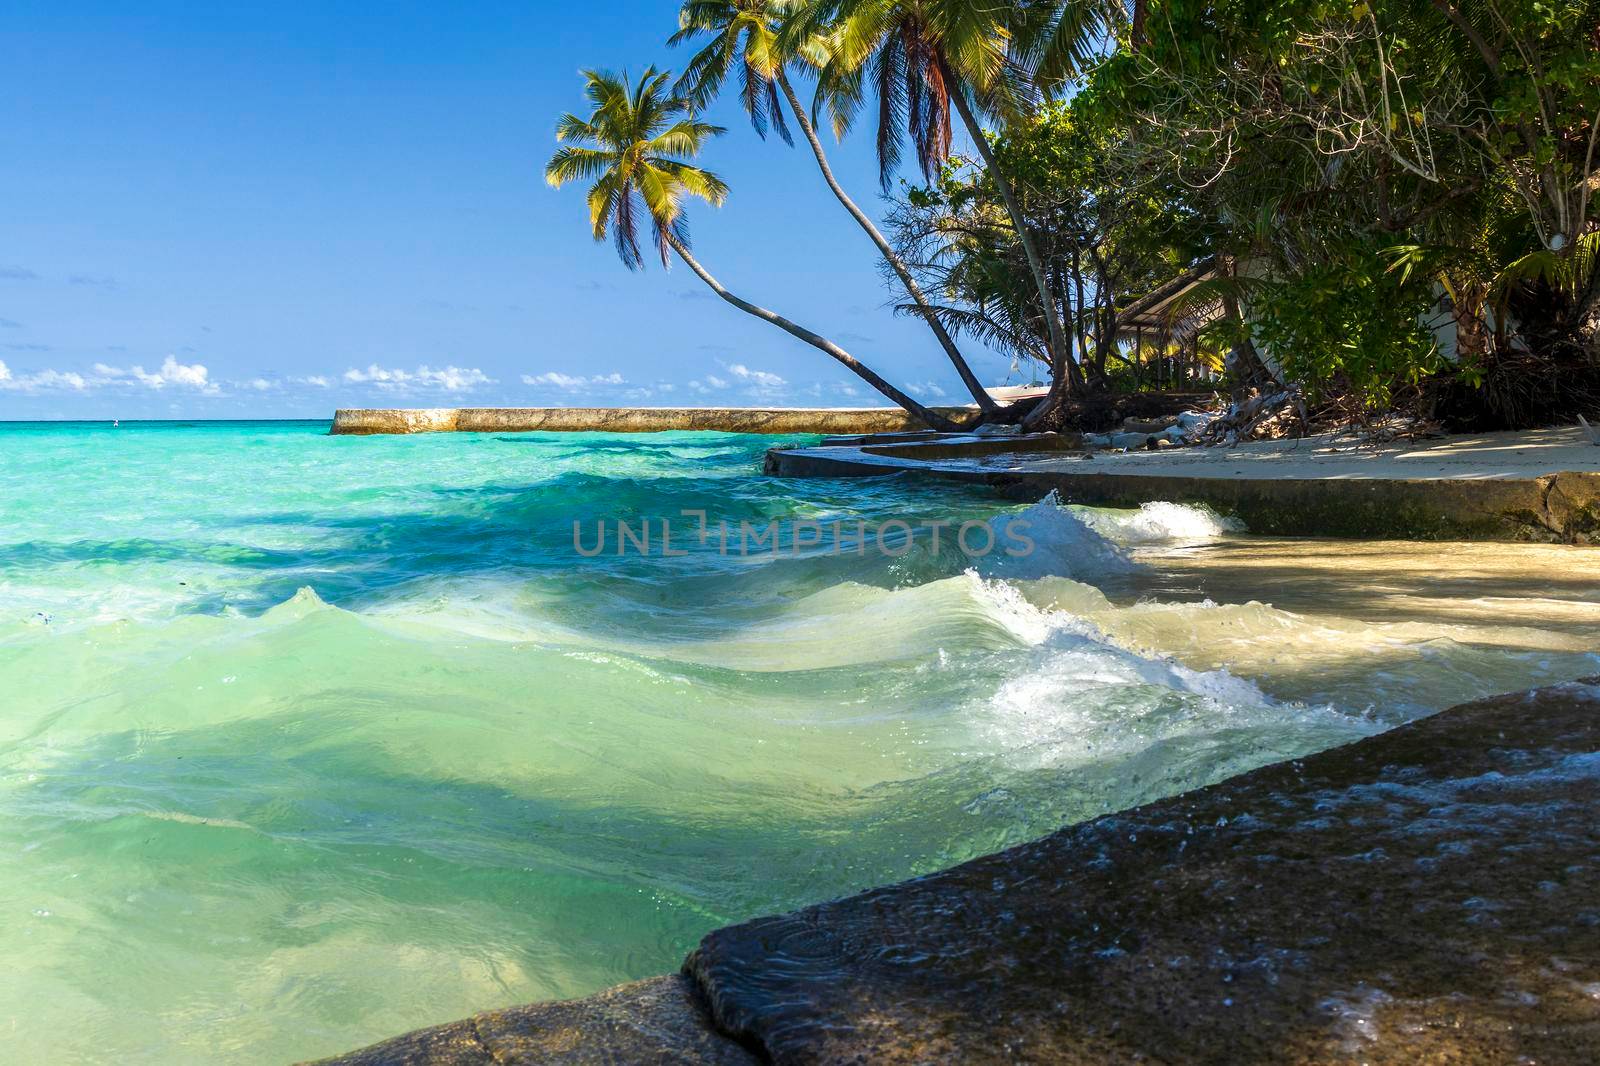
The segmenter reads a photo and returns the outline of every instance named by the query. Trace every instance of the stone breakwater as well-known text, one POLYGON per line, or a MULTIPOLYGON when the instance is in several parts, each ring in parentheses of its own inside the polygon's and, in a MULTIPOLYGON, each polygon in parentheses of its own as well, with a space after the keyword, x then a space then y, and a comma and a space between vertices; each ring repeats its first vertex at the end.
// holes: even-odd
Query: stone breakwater
MULTIPOLYGON (((925 429, 920 421, 896 408, 435 408, 431 409, 341 409, 336 412, 330 433, 358 435, 440 432, 510 432, 551 431, 648 432, 694 430, 759 434, 863 434, 905 432, 925 429)), ((961 408, 939 408, 936 413, 959 420, 973 413, 961 408)))
POLYGON ((1346 747, 1260 769, 1207 788, 1094 820, 945 872, 709 934, 676 975, 631 984, 578 1001, 511 1008, 407 1035, 331 1061, 346 1066, 620 1062, 707 1063, 1241 1062, 1245 1063, 1600 1062, 1600 678, 1474 702, 1346 747))

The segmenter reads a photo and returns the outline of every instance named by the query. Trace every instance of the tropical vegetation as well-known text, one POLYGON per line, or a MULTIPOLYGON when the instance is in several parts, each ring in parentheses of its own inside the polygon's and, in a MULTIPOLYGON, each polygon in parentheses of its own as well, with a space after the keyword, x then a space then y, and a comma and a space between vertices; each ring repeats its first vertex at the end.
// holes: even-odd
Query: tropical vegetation
POLYGON ((638 82, 587 72, 591 116, 562 118, 550 182, 587 181, 594 237, 614 240, 625 265, 641 266, 637 229, 647 221, 663 262, 674 254, 725 299, 844 363, 887 397, 938 427, 949 425, 820 335, 729 293, 690 255, 684 201, 720 205, 729 190, 694 159, 721 130, 700 117, 723 92, 734 93, 756 133, 791 144, 797 128, 830 191, 868 239, 903 312, 922 321, 985 419, 1057 427, 1101 397, 1131 390, 1205 387, 1221 392, 1278 392, 1358 418, 1396 409, 1475 427, 1529 425, 1600 406, 1600 0, 685 0, 671 43, 692 48, 680 77, 650 69, 638 82), (830 167, 822 136, 848 137, 870 125, 886 203, 877 221, 854 200, 830 167), (996 350, 1049 380, 1048 396, 1001 407, 979 383, 962 345, 996 350))

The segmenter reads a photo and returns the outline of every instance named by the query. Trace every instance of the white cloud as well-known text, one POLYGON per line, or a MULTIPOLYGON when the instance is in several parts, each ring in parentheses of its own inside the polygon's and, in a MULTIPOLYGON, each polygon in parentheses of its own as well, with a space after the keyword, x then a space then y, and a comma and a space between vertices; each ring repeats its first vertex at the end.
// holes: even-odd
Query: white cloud
POLYGON ((23 380, 30 382, 33 387, 46 388, 68 389, 76 391, 83 391, 88 384, 83 376, 75 372, 60 372, 53 370, 47 370, 35 374, 23 380))
MULTIPOLYGON (((159 390, 171 386, 189 388, 208 394, 216 394, 219 390, 218 386, 210 381, 207 367, 200 364, 185 365, 178 362, 173 355, 168 355, 161 366, 156 371, 148 372, 142 366, 134 365, 129 372, 133 378, 150 388, 159 390)), ((104 367, 109 372, 105 376, 112 379, 122 378, 124 374, 118 368, 104 367)))
POLYGON ((331 382, 327 377, 320 375, 291 379, 295 384, 302 384, 325 389, 331 387, 331 382))
MULTIPOLYGON (((786 384, 785 379, 778 375, 768 372, 751 369, 742 364, 732 364, 726 368, 732 375, 740 380, 765 388, 777 388, 786 384)), ((718 379, 710 378, 712 384, 718 384, 718 379)))
POLYGON ((62 372, 54 370, 46 370, 18 375, 13 373, 4 362, 0 360, 0 389, 27 392, 33 392, 41 390, 59 390, 82 391, 91 383, 77 372, 62 372))
POLYGON ((419 376, 436 384, 448 391, 461 391, 493 383, 482 371, 475 368, 459 368, 452 366, 434 372, 425 366, 420 369, 419 376))
POLYGON ((174 356, 168 355, 160 367, 154 371, 146 371, 143 366, 135 365, 128 369, 97 363, 92 365, 92 384, 97 385, 136 381, 149 388, 159 390, 170 386, 193 389, 206 394, 217 394, 220 390, 218 385, 210 380, 208 368, 201 364, 186 365, 178 362, 174 356))
POLYGON ((466 391, 493 382, 480 369, 451 366, 435 369, 425 365, 413 371, 380 367, 376 364, 371 364, 364 370, 352 368, 344 372, 343 381, 353 384, 371 384, 384 391, 407 391, 421 389, 431 389, 452 392, 466 391))
POLYGON ((527 385, 551 385, 562 388, 577 388, 582 386, 586 383, 586 379, 553 371, 535 376, 531 375, 522 375, 521 381, 527 385))
POLYGON ((522 375, 521 379, 524 384, 532 386, 552 386, 563 389, 572 390, 593 386, 626 384, 622 374, 616 372, 588 377, 570 375, 559 372, 551 371, 537 375, 522 375))
POLYGON ((940 398, 948 395, 946 391, 934 381, 907 384, 908 390, 917 396, 932 398, 940 398))
POLYGON ((591 389, 596 386, 616 386, 627 384, 627 380, 613 370, 607 375, 596 375, 589 378, 579 375, 563 375, 562 371, 550 370, 540 375, 522 375, 522 383, 534 386, 550 386, 572 392, 578 389, 591 389))
MULTIPOLYGON (((734 384, 727 379, 714 374, 707 374, 701 379, 690 380, 687 384, 687 389, 702 396, 716 391, 729 389, 734 384)), ((751 381, 753 376, 759 374, 741 365, 729 371, 747 382, 751 381)), ((782 379, 772 375, 763 375, 781 383, 782 379)))
POLYGON ((248 383, 249 387, 257 391, 268 391, 275 387, 273 382, 259 377, 252 380, 248 383))
POLYGON ((155 390, 168 388, 187 389, 206 395, 219 395, 221 390, 218 384, 210 380, 207 368, 202 364, 184 365, 169 355, 158 369, 150 372, 137 365, 127 369, 100 363, 93 364, 87 376, 78 372, 47 369, 17 375, 0 362, 0 387, 21 391, 58 390, 83 391, 92 388, 139 385, 155 390))

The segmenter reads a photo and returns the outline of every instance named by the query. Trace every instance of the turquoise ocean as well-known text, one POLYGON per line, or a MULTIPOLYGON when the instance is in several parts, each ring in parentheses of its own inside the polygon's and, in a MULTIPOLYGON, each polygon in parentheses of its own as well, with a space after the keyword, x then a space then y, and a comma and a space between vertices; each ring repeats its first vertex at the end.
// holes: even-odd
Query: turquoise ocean
POLYGON ((1290 606, 1206 559, 1250 556, 1250 538, 1194 507, 1093 511, 899 479, 785 481, 759 476, 768 438, 712 434, 329 437, 326 423, 0 424, 0 1036, 9 1062, 272 1063, 333 1053, 412 1028, 526 1000, 573 996, 672 969, 709 929, 948 866, 1077 821, 1356 738, 1468 697, 1598 672, 1595 620, 1571 592, 1530 566, 1525 603, 1547 597, 1562 626, 1389 606, 1376 624, 1346 595, 1318 605, 1314 588, 1290 606), (1025 558, 972 554, 923 533, 858 553, 818 546, 741 554, 689 536, 688 510, 732 523, 1028 524, 1035 550, 1025 558), (683 530, 672 554, 588 554, 598 523, 667 519, 683 530))

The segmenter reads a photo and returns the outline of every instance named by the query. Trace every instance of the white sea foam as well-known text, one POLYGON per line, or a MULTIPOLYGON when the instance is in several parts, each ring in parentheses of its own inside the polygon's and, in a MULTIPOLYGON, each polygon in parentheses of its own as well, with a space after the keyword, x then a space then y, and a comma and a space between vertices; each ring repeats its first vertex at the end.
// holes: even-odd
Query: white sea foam
MULTIPOLYGON (((1086 655, 1094 659, 1087 674, 1065 679, 1085 682, 1138 683, 1162 686, 1231 703, 1263 706, 1275 703, 1253 683, 1233 676, 1225 670, 1197 671, 1183 666, 1171 658, 1144 656, 1112 643, 1096 625, 1065 612, 1044 610, 1028 601, 1018 589, 1004 582, 985 581, 972 574, 980 598, 986 601, 997 621, 1021 640, 1082 659, 1086 655)), ((1016 679, 1031 684, 1035 677, 1016 679)))
POLYGON ((1254 683, 1224 670, 1196 670, 1163 655, 1143 654, 1117 643, 1091 622, 1067 611, 1044 609, 1029 601, 1016 586, 969 573, 976 598, 984 602, 993 619, 1019 640, 1034 647, 1032 663, 1008 676, 974 711, 978 728, 1010 764, 1057 765, 1137 752, 1172 742, 1207 744, 1206 738, 1240 730, 1271 736, 1304 731, 1328 736, 1323 747, 1373 732, 1374 723, 1327 708, 1284 703, 1270 697, 1254 683))
POLYGON ((1077 510, 1063 505, 1054 491, 1039 502, 1017 513, 995 517, 989 524, 995 535, 995 549, 976 562, 984 576, 1017 579, 1068 577, 1093 583, 1100 578, 1131 572, 1136 567, 1124 552, 1098 531, 1077 510))
POLYGON ((1088 526, 1116 544, 1127 545, 1205 540, 1243 531, 1244 525, 1236 519, 1222 517, 1206 506, 1163 502, 1144 503, 1136 512, 1089 510, 1083 511, 1083 519, 1088 526))

